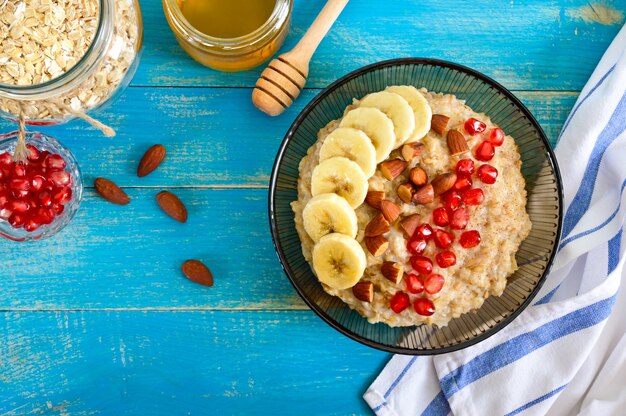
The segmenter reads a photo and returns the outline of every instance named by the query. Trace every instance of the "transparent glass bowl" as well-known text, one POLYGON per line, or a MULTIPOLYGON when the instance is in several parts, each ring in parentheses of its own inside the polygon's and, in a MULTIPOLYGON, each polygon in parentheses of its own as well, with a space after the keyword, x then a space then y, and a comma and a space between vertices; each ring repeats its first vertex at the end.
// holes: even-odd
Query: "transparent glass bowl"
MULTIPOLYGON (((64 206, 64 211, 54 219, 52 223, 47 225, 43 225, 33 232, 28 232, 23 229, 18 229, 11 226, 7 221, 0 219, 0 236, 15 241, 29 241, 38 240, 50 237, 56 234, 67 226, 78 210, 83 194, 83 186, 81 173, 76 159, 69 149, 64 146, 58 141, 51 137, 38 132, 26 132, 26 143, 32 145, 41 151, 48 151, 51 153, 59 154, 65 161, 67 165, 65 169, 72 177, 72 200, 64 206)), ((15 149, 17 142, 18 132, 17 131, 0 135, 0 153, 8 152, 12 154, 15 149)))

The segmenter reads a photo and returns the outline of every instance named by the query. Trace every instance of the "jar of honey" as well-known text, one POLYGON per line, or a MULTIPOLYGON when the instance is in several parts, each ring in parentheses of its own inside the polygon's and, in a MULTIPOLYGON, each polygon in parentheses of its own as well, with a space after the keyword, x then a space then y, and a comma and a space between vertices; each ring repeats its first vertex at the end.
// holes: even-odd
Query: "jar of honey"
POLYGON ((241 71, 256 67, 274 55, 282 44, 287 34, 291 16, 293 0, 162 0, 166 18, 180 45, 189 55, 202 64, 215 69, 225 71, 241 71))

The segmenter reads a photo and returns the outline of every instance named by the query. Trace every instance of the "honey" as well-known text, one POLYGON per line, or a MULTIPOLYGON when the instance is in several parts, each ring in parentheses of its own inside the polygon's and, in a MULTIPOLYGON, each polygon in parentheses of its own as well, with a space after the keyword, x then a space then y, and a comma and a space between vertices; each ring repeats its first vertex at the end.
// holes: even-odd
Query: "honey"
POLYGON ((292 5, 293 0, 162 0, 166 18, 180 45, 191 57, 205 66, 224 71, 241 71, 256 67, 270 58, 277 52, 286 37, 291 17, 292 5))
POLYGON ((178 4, 184 16, 194 28, 207 35, 218 38, 235 38, 249 34, 260 28, 270 17, 276 5, 277 0, 178 0, 178 4))

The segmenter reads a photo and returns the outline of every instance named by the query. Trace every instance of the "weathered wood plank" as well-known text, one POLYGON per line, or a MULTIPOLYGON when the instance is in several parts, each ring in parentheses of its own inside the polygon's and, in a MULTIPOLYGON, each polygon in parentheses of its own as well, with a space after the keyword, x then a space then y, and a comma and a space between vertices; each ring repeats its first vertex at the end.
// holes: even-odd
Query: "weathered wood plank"
MULTIPOLYGON (((105 176, 124 186, 243 186, 266 187, 276 152, 285 133, 296 116, 318 91, 306 90, 297 102, 282 117, 270 118, 253 108, 250 102, 250 89, 169 88, 165 89, 142 88, 130 88, 100 118, 117 129, 118 135, 111 140, 79 121, 62 126, 41 129, 68 145, 75 153, 81 165, 87 183, 90 187, 95 177, 105 176), (144 151, 154 143, 162 143, 168 150, 166 161, 157 171, 145 178, 136 178, 136 166, 144 151)), ((577 95, 573 93, 535 92, 517 92, 517 94, 537 117, 553 143, 577 95)), ((0 132, 16 128, 5 121, 0 121, 0 132)))
POLYGON ((216 312, 91 312, 0 313, 0 415, 87 415, 91 414, 130 415, 240 415, 261 414, 284 415, 307 414, 333 415, 366 414, 366 406, 360 396, 389 355, 361 345, 338 334, 310 312, 268 312, 246 313, 216 312))
MULTIPOLYGON (((417 56, 446 59, 470 66, 497 79, 510 89, 541 89, 580 90, 610 41, 619 29, 626 13, 626 3, 578 0, 544 0, 510 1, 477 0, 470 3, 463 0, 406 0, 402 1, 360 0, 349 4, 312 59, 308 87, 323 87, 351 70, 380 60, 410 56, 417 56), (607 10, 606 17, 596 15, 591 6, 597 11, 607 10)), ((179 85, 202 86, 253 86, 263 68, 241 73, 226 74, 202 67, 186 55, 175 41, 164 17, 160 2, 142 0, 145 23, 145 50, 141 67, 133 82, 137 85, 164 86, 179 85)), ((325 1, 295 0, 292 29, 282 51, 290 49, 303 34, 325 1)))

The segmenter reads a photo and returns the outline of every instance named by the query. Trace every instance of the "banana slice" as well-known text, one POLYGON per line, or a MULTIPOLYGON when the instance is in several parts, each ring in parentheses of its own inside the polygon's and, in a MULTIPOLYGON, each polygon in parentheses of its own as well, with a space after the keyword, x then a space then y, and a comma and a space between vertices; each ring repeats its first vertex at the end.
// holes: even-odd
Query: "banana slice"
POLYGON ((336 233, 332 233, 322 237, 318 243, 314 246, 312 257, 314 270, 320 282, 324 283, 334 289, 339 290, 347 289, 353 286, 359 281, 363 274, 367 265, 365 252, 357 241, 345 235, 336 233))
POLYGON ((318 195, 310 199, 303 210, 303 224, 306 231, 313 241, 318 242, 325 235, 332 233, 338 233, 346 235, 352 238, 356 237, 358 230, 357 217, 354 210, 344 198, 332 193, 328 193, 318 195))
POLYGON ((394 148, 397 148, 404 143, 411 137, 415 127, 415 119, 413 110, 407 101, 400 95, 387 91, 382 91, 366 95, 359 103, 359 107, 371 107, 376 108, 382 111, 392 120, 396 137, 394 148))
POLYGON ((351 207, 355 208, 362 204, 368 191, 368 183, 367 178, 357 163, 350 160, 344 157, 333 157, 322 162, 314 168, 311 179, 311 191, 313 196, 328 193, 335 193, 345 198, 351 207))
POLYGON ((431 126, 432 110, 423 94, 421 93, 413 86, 404 85, 402 86, 391 86, 386 88, 387 91, 400 95, 408 102, 414 112, 415 128, 409 141, 417 141, 422 139, 428 132, 431 126))
POLYGON ((375 108, 365 107, 361 107, 349 111, 343 118, 340 123, 340 127, 352 127, 363 131, 371 140, 376 150, 376 163, 379 163, 388 158, 389 154, 393 149, 396 141, 393 122, 381 111, 375 108))
POLYGON ((325 139, 319 153, 319 160, 322 161, 337 156, 345 157, 357 163, 368 178, 374 175, 376 168, 376 150, 369 137, 363 131, 352 128, 340 127, 331 132, 325 139))

